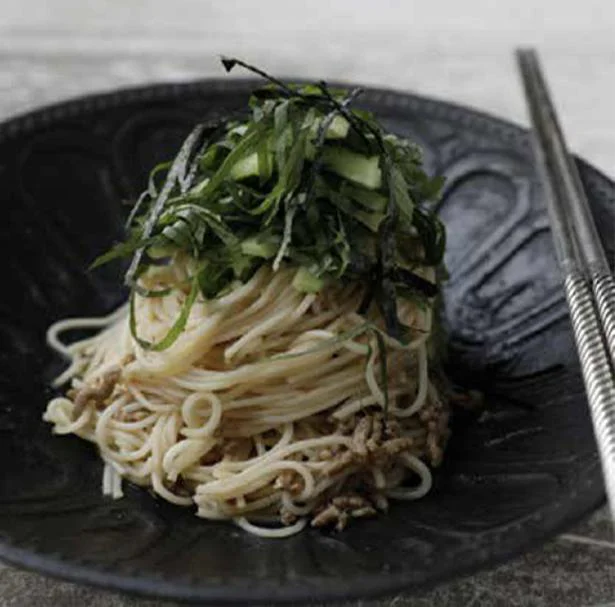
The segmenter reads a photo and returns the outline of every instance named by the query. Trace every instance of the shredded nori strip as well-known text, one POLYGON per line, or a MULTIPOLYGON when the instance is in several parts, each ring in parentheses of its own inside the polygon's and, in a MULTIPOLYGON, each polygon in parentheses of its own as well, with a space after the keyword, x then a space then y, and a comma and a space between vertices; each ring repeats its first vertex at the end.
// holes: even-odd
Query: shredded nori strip
MULTIPOLYGON (((251 115, 234 115, 211 124, 198 124, 186 139, 174 160, 154 167, 145 191, 137 200, 128 219, 128 238, 95 261, 95 266, 119 257, 133 256, 125 279, 136 297, 165 297, 170 289, 146 289, 136 281, 152 265, 169 263, 179 251, 196 259, 190 294, 171 332, 156 345, 137 338, 143 347, 160 351, 172 344, 184 327, 195 297, 215 298, 237 281, 246 282, 263 263, 278 269, 282 264, 300 267, 320 285, 332 280, 359 281, 365 285, 365 295, 358 312, 365 314, 374 302, 381 314, 388 335, 403 342, 404 330, 397 313, 397 297, 434 298, 438 293, 438 285, 421 277, 414 268, 441 265, 445 246, 445 231, 431 204, 437 199, 442 179, 429 177, 422 169, 420 151, 413 143, 385 132, 370 113, 350 108, 362 90, 344 91, 330 88, 324 81, 313 84, 288 84, 239 59, 223 58, 222 63, 228 72, 239 65, 265 79, 268 83, 250 96, 251 115), (375 166, 370 158, 376 158, 381 179, 351 181, 327 165, 327 159, 339 153, 375 166), (340 132, 331 131, 335 123, 340 132)), ((131 322, 136 337, 136 320, 131 322)))

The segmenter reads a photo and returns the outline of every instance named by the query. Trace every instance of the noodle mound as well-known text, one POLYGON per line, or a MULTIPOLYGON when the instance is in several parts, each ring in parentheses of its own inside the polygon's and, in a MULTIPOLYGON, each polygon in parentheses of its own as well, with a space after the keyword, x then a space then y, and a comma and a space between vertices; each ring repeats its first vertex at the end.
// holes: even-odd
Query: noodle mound
MULTIPOLYGON (((386 363, 384 370, 375 332, 357 312, 364 293, 358 284, 326 286, 319 294, 300 293, 291 285, 296 270, 262 267, 249 281, 210 301, 196 299, 184 331, 167 351, 144 350, 131 336, 127 305, 105 319, 75 319, 58 322, 48 330, 49 343, 72 362, 55 384, 72 383, 65 396, 51 400, 44 416, 58 434, 75 434, 96 444, 104 462, 103 493, 121 498, 122 478, 148 488, 175 505, 195 505, 197 516, 213 520, 230 519, 247 530, 269 538, 295 534, 309 522, 314 526, 334 524, 340 530, 350 518, 367 517, 387 508, 389 499, 417 499, 428 493, 432 483, 429 465, 439 465, 448 432, 448 410, 428 373, 427 341, 431 330, 431 308, 400 299, 398 316, 412 329, 410 344, 404 345, 386 337, 386 363), (104 328, 99 334, 67 346, 57 339, 60 332, 77 328, 104 328), (383 369, 389 379, 384 385, 383 369)), ((142 338, 156 342, 168 333, 189 294, 176 287, 166 297, 135 297, 135 314, 142 338)), ((158 268, 140 282, 166 286, 165 269, 158 268)), ((187 271, 178 263, 172 272, 187 271)))

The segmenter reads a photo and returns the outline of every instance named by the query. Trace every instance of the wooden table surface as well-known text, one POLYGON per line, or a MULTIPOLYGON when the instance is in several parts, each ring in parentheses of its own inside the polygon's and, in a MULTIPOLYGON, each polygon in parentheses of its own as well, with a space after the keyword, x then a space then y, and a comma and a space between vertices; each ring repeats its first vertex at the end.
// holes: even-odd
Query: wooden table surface
MULTIPOLYGON (((343 80, 403 89, 467 104, 522 124, 528 121, 510 50, 521 43, 538 45, 572 148, 605 172, 615 175, 615 133, 612 114, 615 97, 615 4, 605 0, 568 1, 490 0, 433 0, 429 2, 382 0, 274 0, 213 2, 206 0, 147 0, 84 2, 80 0, 2 0, 0 7, 0 119, 76 95, 155 81, 177 81, 223 74, 217 56, 222 53, 242 57, 277 74, 343 80)), ((376 602, 358 602, 352 606, 455 607, 537 606, 580 607, 615 606, 615 543, 605 509, 538 550, 496 568, 446 585, 416 597, 401 595, 376 602)), ((146 601, 61 582, 0 565, 0 607, 18 606, 162 607, 170 603, 146 601)))

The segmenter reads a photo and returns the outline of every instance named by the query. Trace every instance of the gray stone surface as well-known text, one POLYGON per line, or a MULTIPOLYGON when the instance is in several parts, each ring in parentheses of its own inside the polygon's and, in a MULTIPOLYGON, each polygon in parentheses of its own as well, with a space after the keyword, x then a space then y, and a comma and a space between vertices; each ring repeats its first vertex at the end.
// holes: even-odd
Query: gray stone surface
MULTIPOLYGON (((356 81, 411 90, 468 104, 525 124, 525 111, 511 56, 512 46, 537 43, 541 50, 572 147, 608 173, 615 164, 615 141, 611 127, 615 89, 615 53, 611 37, 615 27, 615 3, 598 0, 542 0, 471 0, 407 1, 335 0, 331 2, 274 0, 213 2, 208 0, 138 0, 94 3, 77 0, 1 0, 0 5, 0 119, 47 103, 84 93, 162 80, 181 80, 222 74, 217 60, 218 53, 237 54, 280 74, 356 81)), ((508 563, 412 597, 401 595, 376 602, 364 601, 347 605, 369 607, 459 607, 582 607, 615 606, 615 545, 608 516, 604 508, 547 545, 508 563)), ((67 583, 0 565, 0 607, 81 607, 170 607, 172 603, 137 599, 67 583)))

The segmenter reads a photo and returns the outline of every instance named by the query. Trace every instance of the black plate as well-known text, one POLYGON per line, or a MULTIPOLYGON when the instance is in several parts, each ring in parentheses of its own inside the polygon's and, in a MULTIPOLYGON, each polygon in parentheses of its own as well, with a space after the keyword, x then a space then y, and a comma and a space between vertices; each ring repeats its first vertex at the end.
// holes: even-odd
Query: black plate
MULTIPOLYGON (((140 593, 198 601, 314 600, 376 594, 428 584, 513 556, 551 535, 596 507, 604 497, 601 477, 539 184, 534 174, 526 132, 510 124, 451 105, 387 91, 369 90, 362 99, 393 131, 413 137, 424 147, 428 169, 448 176, 441 213, 449 228, 447 261, 451 276, 446 289, 445 317, 451 336, 450 370, 457 378, 484 391, 491 409, 479 419, 456 418, 454 435, 433 493, 419 502, 395 505, 387 516, 357 524, 338 534, 310 531, 283 541, 258 539, 230 525, 200 521, 190 511, 163 503, 140 489, 128 488, 126 499, 114 503, 100 495, 101 466, 92 447, 73 437, 53 437, 41 418, 49 393, 46 382, 59 363, 44 346, 45 327, 60 317, 104 313, 123 299, 116 267, 96 273, 86 273, 87 264, 121 234, 122 200, 134 197, 143 188, 148 168, 171 155, 194 122, 244 105, 251 83, 227 80, 137 89, 70 102, 19 118, 0 126, 0 180, 3 295, 0 299, 0 558, 64 578, 140 593)), ((615 185, 582 162, 580 171, 607 248, 614 258, 615 185)))

